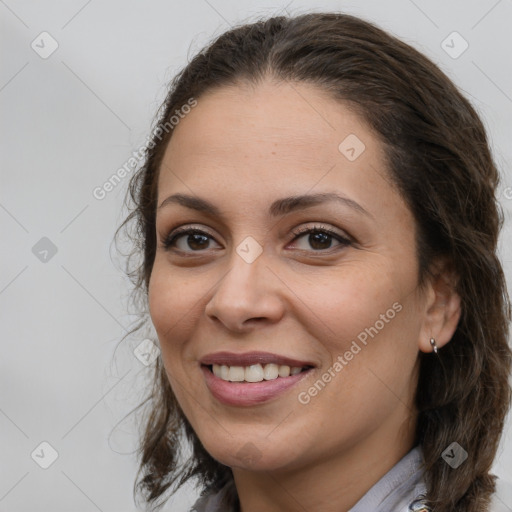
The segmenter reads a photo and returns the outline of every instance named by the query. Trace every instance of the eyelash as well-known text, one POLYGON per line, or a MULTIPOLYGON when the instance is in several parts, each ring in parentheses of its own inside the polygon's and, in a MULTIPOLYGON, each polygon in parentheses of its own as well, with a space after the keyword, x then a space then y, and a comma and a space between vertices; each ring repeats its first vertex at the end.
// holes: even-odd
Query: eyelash
MULTIPOLYGON (((314 225, 316 226, 298 228, 291 233, 294 235, 292 242, 306 234, 315 233, 322 233, 330 236, 340 242, 340 247, 349 246, 353 243, 350 239, 341 235, 330 228, 319 225, 314 225)), ((214 238, 211 234, 203 230, 195 228, 181 227, 183 228, 178 228, 164 239, 161 246, 166 250, 170 250, 178 238, 184 235, 197 234, 204 235, 210 238, 214 238)), ((312 250, 312 252, 320 253, 329 251, 333 249, 331 246, 329 249, 312 250)), ((185 251, 187 253, 200 253, 205 251, 185 251)), ((183 253, 184 251, 176 250, 183 253)))

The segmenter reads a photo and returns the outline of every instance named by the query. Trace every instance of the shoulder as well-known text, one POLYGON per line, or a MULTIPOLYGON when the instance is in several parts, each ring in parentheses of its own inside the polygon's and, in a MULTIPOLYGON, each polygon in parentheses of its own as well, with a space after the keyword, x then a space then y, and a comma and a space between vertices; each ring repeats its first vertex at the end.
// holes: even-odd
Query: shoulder
POLYGON ((510 512, 512 509, 512 482, 500 478, 496 478, 496 490, 492 497, 489 512, 510 512))

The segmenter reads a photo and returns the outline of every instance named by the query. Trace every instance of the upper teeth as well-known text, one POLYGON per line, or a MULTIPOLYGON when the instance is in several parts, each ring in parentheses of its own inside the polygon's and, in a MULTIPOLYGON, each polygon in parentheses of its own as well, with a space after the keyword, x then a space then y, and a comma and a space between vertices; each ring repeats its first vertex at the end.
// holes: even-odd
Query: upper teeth
POLYGON ((273 380, 279 377, 287 377, 291 375, 296 375, 302 371, 302 367, 291 367, 286 365, 268 364, 264 365, 256 364, 245 367, 239 366, 232 366, 213 364, 213 373, 223 380, 233 382, 260 382, 264 380, 273 380))

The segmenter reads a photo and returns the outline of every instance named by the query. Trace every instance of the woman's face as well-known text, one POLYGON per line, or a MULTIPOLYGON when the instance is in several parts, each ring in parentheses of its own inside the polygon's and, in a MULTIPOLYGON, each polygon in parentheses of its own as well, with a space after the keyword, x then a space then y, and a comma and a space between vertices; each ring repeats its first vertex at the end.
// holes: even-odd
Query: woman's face
POLYGON ((415 248, 415 226, 412 214, 391 183, 386 170, 383 149, 376 135, 353 112, 312 85, 264 83, 254 87, 242 86, 218 89, 198 99, 198 105, 178 123, 165 153, 158 182, 157 249, 149 287, 150 314, 159 337, 164 365, 179 404, 207 451, 224 465, 255 470, 294 469, 348 453, 376 453, 412 443, 414 426, 413 398, 417 380, 418 349, 428 351, 429 326, 426 321, 426 299, 417 288, 418 269, 415 248), (198 232, 175 235, 178 228, 198 232))

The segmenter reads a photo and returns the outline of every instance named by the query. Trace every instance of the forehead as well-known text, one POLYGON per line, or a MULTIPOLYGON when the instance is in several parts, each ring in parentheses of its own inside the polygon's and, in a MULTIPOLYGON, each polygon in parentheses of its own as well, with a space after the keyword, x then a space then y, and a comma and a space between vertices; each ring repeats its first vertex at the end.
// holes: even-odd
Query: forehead
POLYGON ((380 140, 366 124, 364 120, 345 104, 330 97, 325 91, 311 84, 265 83, 255 85, 242 85, 218 88, 197 99, 197 105, 176 126, 164 155, 160 173, 158 201, 173 192, 181 192, 213 197, 218 196, 225 200, 235 197, 248 201, 271 202, 274 198, 292 194, 333 191, 350 196, 356 201, 374 205, 376 211, 400 206, 400 198, 390 183, 385 166, 384 150, 380 140))
POLYGON ((306 83, 279 83, 265 82, 258 85, 245 84, 216 89, 200 97, 197 105, 176 127, 168 147, 174 154, 174 158, 192 158, 205 155, 221 158, 268 156, 275 155, 279 157, 306 161, 308 165, 321 166, 328 160, 340 158, 339 144, 350 134, 356 135, 367 146, 377 150, 378 140, 365 125, 363 120, 346 105, 330 97, 322 89, 306 83))

